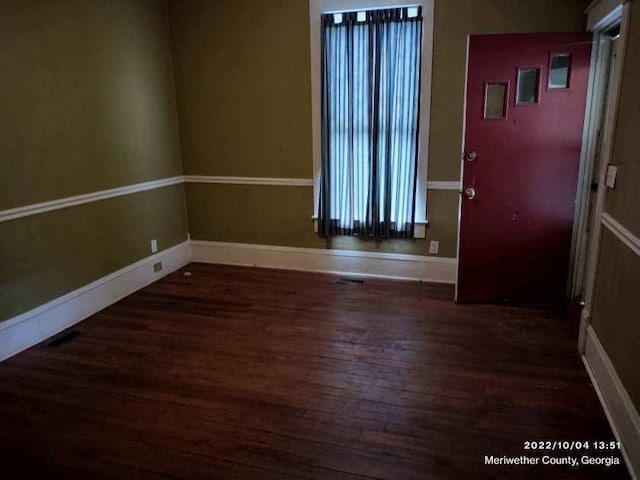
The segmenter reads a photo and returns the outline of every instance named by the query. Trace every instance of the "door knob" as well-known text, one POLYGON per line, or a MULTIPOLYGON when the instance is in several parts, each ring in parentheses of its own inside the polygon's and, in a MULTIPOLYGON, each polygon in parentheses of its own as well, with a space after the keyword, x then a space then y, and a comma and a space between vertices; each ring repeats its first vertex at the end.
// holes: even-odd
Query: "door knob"
POLYGON ((465 154, 465 160, 471 162, 476 160, 477 158, 477 153, 474 151, 470 151, 465 154))
POLYGON ((476 192, 474 188, 468 187, 470 188, 466 188, 463 193, 466 198, 470 200, 475 198, 476 194, 476 192))

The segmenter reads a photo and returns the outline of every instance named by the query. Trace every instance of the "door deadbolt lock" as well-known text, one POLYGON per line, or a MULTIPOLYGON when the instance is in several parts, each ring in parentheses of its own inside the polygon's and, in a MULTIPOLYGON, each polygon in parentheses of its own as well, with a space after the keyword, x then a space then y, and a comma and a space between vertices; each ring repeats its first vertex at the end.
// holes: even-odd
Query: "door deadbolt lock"
POLYGON ((476 160, 477 158, 477 153, 474 151, 470 151, 465 154, 465 160, 469 162, 472 162, 476 160))
POLYGON ((470 200, 475 198, 476 194, 476 192, 474 188, 468 187, 470 188, 466 188, 463 193, 466 198, 470 200))

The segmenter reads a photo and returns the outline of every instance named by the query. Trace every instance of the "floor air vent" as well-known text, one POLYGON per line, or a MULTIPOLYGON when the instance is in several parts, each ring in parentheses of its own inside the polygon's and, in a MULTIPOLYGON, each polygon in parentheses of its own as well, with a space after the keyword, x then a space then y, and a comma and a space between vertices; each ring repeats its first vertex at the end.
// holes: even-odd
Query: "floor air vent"
POLYGON ((342 285, 351 284, 365 284, 364 280, 359 279, 339 278, 336 282, 336 284, 342 285))
POLYGON ((51 341, 49 341, 46 345, 53 348, 58 347, 71 341, 75 338, 80 335, 80 332, 76 330, 69 331, 63 332, 53 337, 51 341))

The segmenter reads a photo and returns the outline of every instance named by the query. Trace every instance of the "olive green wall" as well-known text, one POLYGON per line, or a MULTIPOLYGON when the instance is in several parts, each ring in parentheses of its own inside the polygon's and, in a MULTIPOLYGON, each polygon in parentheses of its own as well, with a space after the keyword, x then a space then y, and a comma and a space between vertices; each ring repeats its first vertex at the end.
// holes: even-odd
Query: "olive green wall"
POLYGON ((149 239, 157 239, 159 252, 186 240, 186 224, 184 212, 184 190, 180 184, 168 187, 137 193, 27 217, 14 221, 0 223, 0 250, 2 257, 0 268, 0 321, 14 316, 67 293, 150 255, 149 239))
POLYGON ((182 174, 181 170, 168 18, 164 2, 153 0, 54 0, 10 0, 0 2, 0 95, 3 113, 0 117, 0 192, 0 209, 4 209, 182 174))
MULTIPOLYGON (((380 242, 362 241, 349 237, 338 237, 327 242, 314 233, 312 220, 313 208, 313 188, 282 186, 187 184, 186 191, 190 233, 192 239, 314 248, 354 249, 424 255, 428 255, 428 243, 424 240, 397 240, 380 242)), ((436 239, 441 240, 440 256, 456 257, 455 247, 457 228, 458 193, 454 191, 433 191, 429 194, 429 206, 435 211, 432 216, 433 226, 427 230, 427 240, 436 239)))
POLYGON ((311 110, 311 93, 309 55, 309 29, 308 6, 304 0, 189 0, 170 3, 170 13, 184 168, 184 174, 295 178, 312 177, 311 110))
MULTIPOLYGON (((0 120, 0 210, 182 174, 167 5, 158 0, 3 0, 0 4, 0 90, 2 109, 0 120)), ((13 316, 150 255, 149 240, 155 237, 161 250, 187 239, 183 185, 177 185, 0 223, 0 321, 13 316)))
MULTIPOLYGON (((170 12, 184 173, 195 175, 303 178, 312 178, 311 101, 309 7, 307 0, 198 0, 170 2, 170 12)), ((585 31, 584 0, 519 0, 436 0, 429 180, 459 180, 467 34, 557 31, 585 31)), ((192 238, 198 239, 298 246, 324 246, 324 242, 314 236, 310 219, 313 207, 312 188, 217 185, 208 184, 187 186, 189 227, 192 238)), ((456 253, 458 209, 457 193, 432 190, 428 192, 428 238, 440 241, 440 256, 454 257, 456 253)), ((331 242, 328 247, 428 254, 428 243, 424 241, 388 242, 377 243, 341 238, 331 242)))
MULTIPOLYGON (((640 412, 640 371, 638 367, 640 347, 640 319, 638 304, 638 295, 640 283, 640 257, 610 232, 604 228, 596 281, 592 326, 613 364, 636 408, 640 412)), ((640 51, 637 47, 640 43, 640 9, 634 4, 631 9, 631 22, 622 81, 622 87, 614 141, 613 164, 619 167, 615 189, 608 189, 604 210, 636 236, 640 237, 640 195, 638 188, 640 177, 640 157, 638 153, 638 134, 640 126, 640 51)))

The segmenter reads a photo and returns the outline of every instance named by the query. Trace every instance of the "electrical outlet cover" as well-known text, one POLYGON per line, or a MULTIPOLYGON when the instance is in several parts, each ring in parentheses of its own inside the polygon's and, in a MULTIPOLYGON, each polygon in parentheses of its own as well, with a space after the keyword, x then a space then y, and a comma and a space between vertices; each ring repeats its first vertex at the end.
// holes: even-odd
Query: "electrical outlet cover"
POLYGON ((150 243, 151 247, 151 253, 156 253, 158 250, 157 244, 157 240, 156 239, 152 239, 150 243))
POLYGON ((433 254, 437 254, 439 250, 439 242, 437 241, 430 241, 429 249, 429 253, 433 254))

